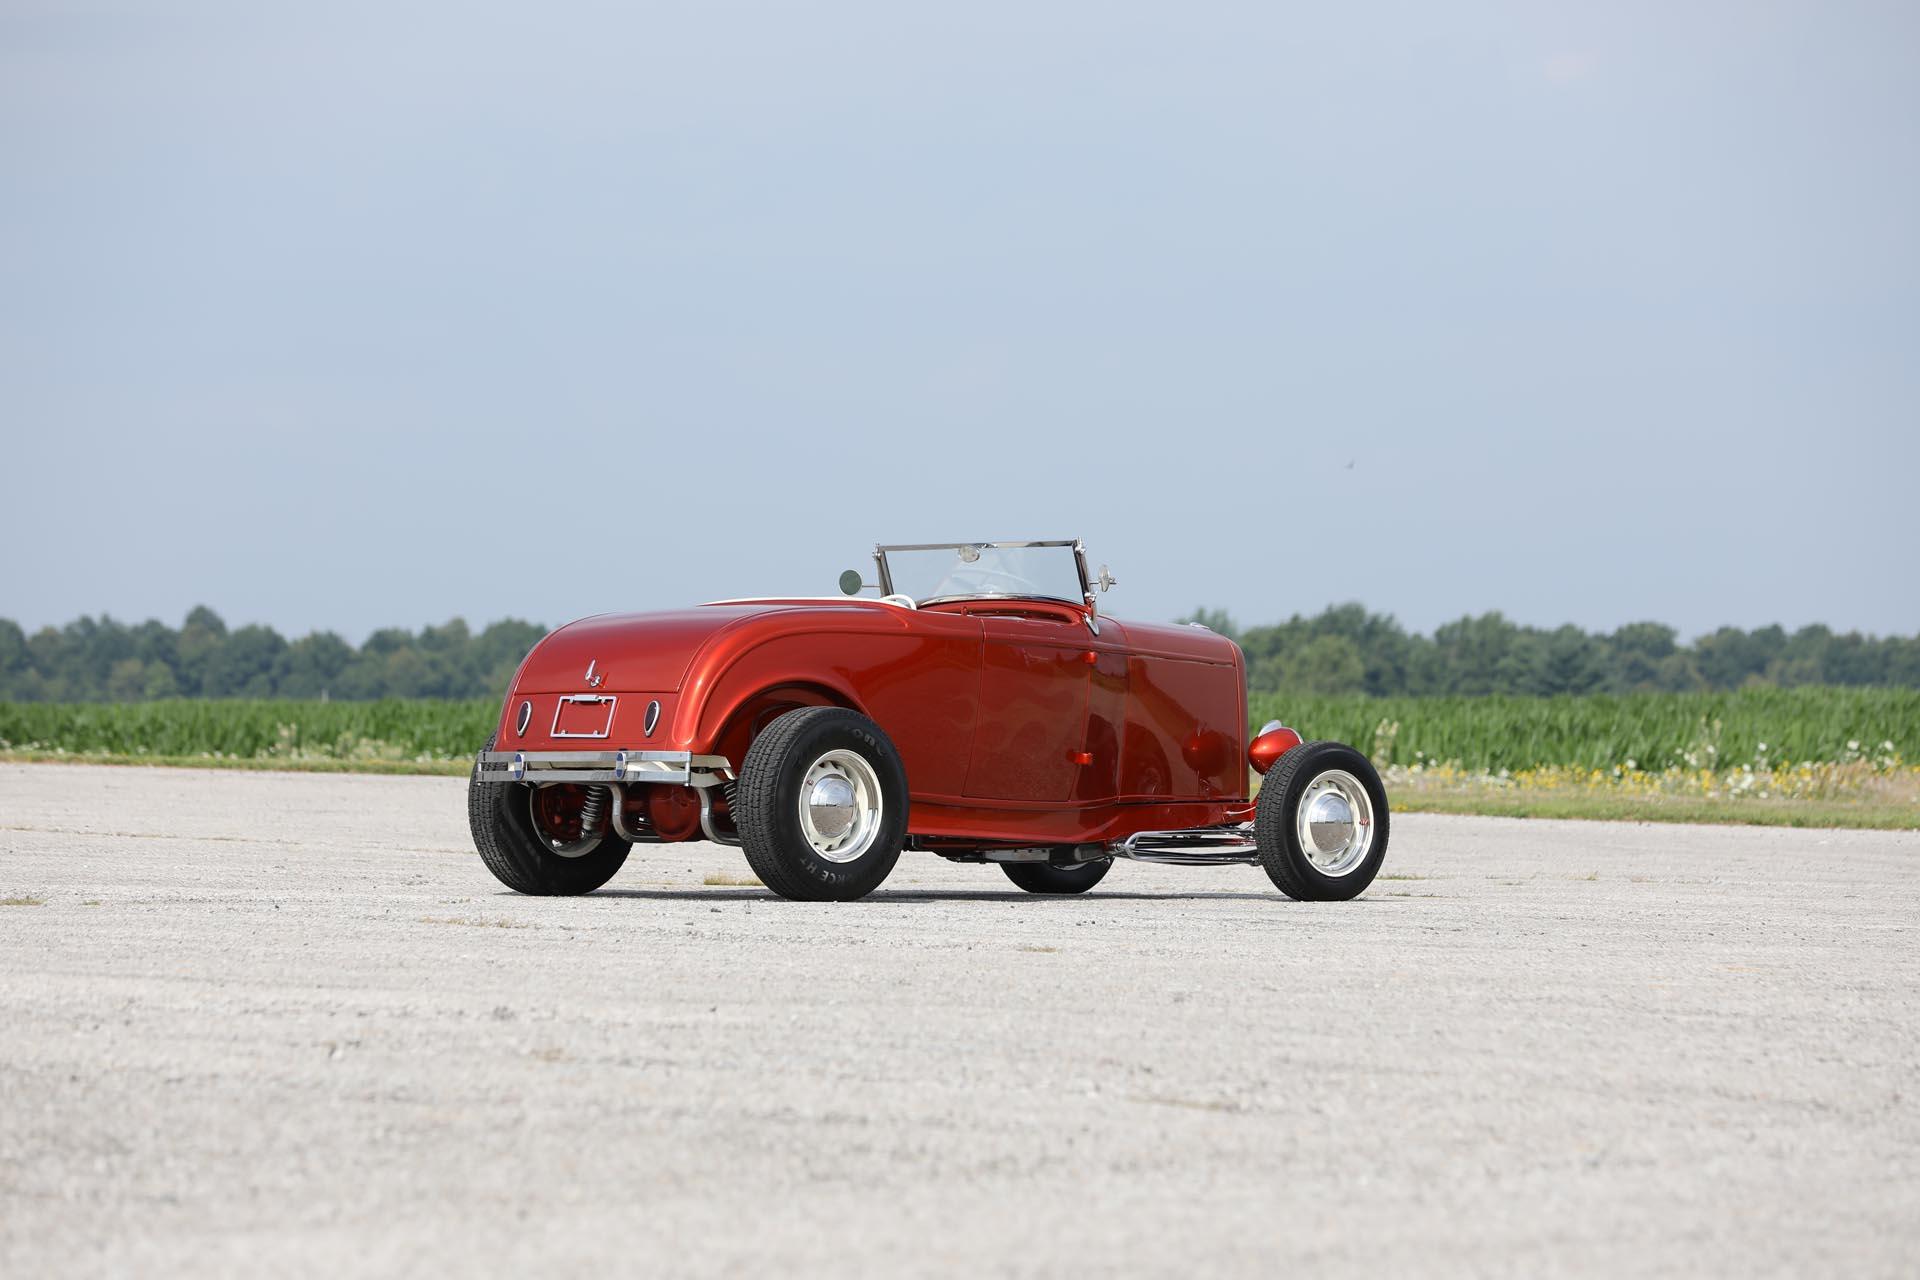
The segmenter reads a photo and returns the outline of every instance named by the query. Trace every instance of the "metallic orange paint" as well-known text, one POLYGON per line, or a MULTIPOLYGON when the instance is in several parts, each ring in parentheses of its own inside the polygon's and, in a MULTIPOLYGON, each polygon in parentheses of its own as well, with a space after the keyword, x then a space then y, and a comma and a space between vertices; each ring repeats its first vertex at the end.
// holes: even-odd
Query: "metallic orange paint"
MULTIPOLYGON (((1096 634, 1088 607, 1043 601, 967 600, 910 610, 866 598, 736 602, 648 615, 603 615, 563 627, 540 642, 522 665, 502 709, 497 743, 512 751, 654 749, 723 755, 738 769, 755 734, 774 716, 803 705, 841 705, 872 717, 899 747, 911 793, 909 834, 988 844, 1105 842, 1140 831, 1243 821, 1252 813, 1238 745, 1246 739, 1245 660, 1232 641, 1202 629, 1097 619, 1096 634), (560 695, 587 693, 617 698, 607 738, 550 738, 560 695), (534 704, 526 734, 513 732, 522 700, 534 704), (653 735, 643 730, 650 701, 662 704, 653 735), (604 682, 589 689, 589 666, 604 682)), ((649 786, 664 798, 646 801, 655 830, 693 833, 679 788, 649 786)))
POLYGON ((1282 755, 1302 743, 1301 735, 1290 728, 1282 726, 1257 736, 1248 748, 1248 760, 1255 772, 1265 775, 1282 755))

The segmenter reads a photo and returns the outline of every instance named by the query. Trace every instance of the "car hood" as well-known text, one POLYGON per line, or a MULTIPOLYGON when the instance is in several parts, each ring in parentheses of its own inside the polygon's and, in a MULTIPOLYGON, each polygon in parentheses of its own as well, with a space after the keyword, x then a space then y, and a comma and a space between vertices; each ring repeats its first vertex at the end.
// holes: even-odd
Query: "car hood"
POLYGON ((562 627, 541 640, 528 655, 515 682, 516 693, 590 692, 594 690, 667 692, 679 690, 696 653, 715 635, 748 619, 770 611, 766 605, 720 605, 653 613, 597 615, 562 627), (590 664, 602 683, 590 686, 587 677, 590 664))
POLYGON ((1121 624, 1127 641, 1137 652, 1197 661, 1228 663, 1236 661, 1237 648, 1233 641, 1206 628, 1183 624, 1163 624, 1126 621, 1121 624))

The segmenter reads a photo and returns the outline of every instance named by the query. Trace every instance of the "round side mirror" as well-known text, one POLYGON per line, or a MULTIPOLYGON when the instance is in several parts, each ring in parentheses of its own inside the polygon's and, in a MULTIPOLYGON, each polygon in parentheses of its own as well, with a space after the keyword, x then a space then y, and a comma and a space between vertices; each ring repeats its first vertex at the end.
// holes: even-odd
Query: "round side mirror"
POLYGON ((840 589, 845 595, 852 596, 858 595, 864 585, 861 573, 855 569, 848 569, 839 576, 838 582, 840 589))

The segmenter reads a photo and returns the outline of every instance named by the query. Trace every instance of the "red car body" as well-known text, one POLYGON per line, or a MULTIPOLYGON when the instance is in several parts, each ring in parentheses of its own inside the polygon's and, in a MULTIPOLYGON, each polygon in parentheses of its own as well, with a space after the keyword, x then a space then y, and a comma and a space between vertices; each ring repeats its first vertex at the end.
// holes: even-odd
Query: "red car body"
MULTIPOLYGON (((548 758, 575 751, 682 754, 727 776, 743 759, 755 732, 774 717, 797 706, 842 706, 882 725, 900 752, 911 792, 908 834, 924 846, 1106 843, 1142 831, 1249 821, 1245 660, 1233 641, 1200 627, 1096 620, 1092 606, 1029 600, 967 600, 908 607, 880 600, 796 598, 717 603, 673 612, 597 616, 563 627, 540 642, 515 674, 495 737, 495 752, 548 758)), ((692 835, 697 829, 691 809, 663 829, 692 835)))
POLYGON ((876 546, 877 585, 851 569, 839 577, 843 596, 732 600, 671 612, 591 617, 548 634, 523 660, 467 790, 476 850, 497 880, 521 894, 587 894, 609 881, 635 846, 700 838, 740 847, 760 883, 783 899, 850 902, 875 890, 907 848, 957 861, 996 863, 1020 891, 1037 894, 1085 893, 1120 859, 1188 865, 1260 864, 1281 893, 1296 900, 1345 901, 1367 888, 1387 851, 1388 800, 1373 763, 1345 743, 1309 742, 1274 722, 1248 744, 1245 660, 1234 642, 1201 626, 1120 622, 1099 616, 1097 598, 1115 582, 1106 569, 1091 575, 1077 540, 876 546), (1250 771, 1270 774, 1257 800, 1250 797, 1250 771))

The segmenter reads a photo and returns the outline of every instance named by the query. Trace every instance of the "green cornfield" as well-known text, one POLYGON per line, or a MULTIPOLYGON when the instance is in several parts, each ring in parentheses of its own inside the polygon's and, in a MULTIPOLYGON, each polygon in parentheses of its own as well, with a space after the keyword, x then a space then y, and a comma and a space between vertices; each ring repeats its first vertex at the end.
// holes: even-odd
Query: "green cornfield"
MULTIPOLYGON (((1891 755, 1905 761, 1920 761, 1920 690, 1811 687, 1718 693, 1542 698, 1512 697, 1382 698, 1261 694, 1252 698, 1252 723, 1279 718, 1308 737, 1349 741, 1385 764, 1452 763, 1471 770, 1518 770, 1550 765, 1589 768, 1733 765, 1747 760, 1832 762, 1891 755)), ((499 705, 494 699, 454 701, 394 700, 372 702, 264 700, 179 700, 124 704, 0 703, 0 750, 133 757, 388 763, 455 761, 471 756, 491 730, 499 705)))
POLYGON ((243 759, 442 760, 471 756, 492 730, 501 705, 497 699, 345 701, 248 700, 201 700, 183 699, 123 704, 49 703, 0 703, 0 749, 169 758, 212 756, 243 759))
POLYGON ((1834 762, 1891 755, 1906 761, 1920 760, 1920 689, 1802 687, 1715 693, 1597 695, 1539 698, 1508 696, 1373 699, 1361 696, 1257 695, 1250 701, 1253 725, 1277 718, 1309 737, 1348 741, 1385 764, 1452 763, 1469 770, 1492 771, 1561 766, 1595 769, 1729 766, 1746 762, 1834 762))

